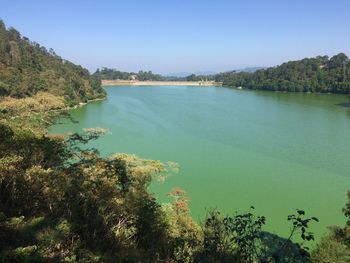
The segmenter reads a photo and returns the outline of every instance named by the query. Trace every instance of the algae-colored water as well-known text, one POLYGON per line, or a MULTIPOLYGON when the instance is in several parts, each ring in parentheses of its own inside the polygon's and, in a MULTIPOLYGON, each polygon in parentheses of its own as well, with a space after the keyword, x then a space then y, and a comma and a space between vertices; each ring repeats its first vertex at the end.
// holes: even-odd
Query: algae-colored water
POLYGON ((205 216, 207 209, 217 207, 225 213, 244 212, 253 204, 256 208, 256 212, 267 217, 266 229, 285 236, 289 229, 286 217, 297 208, 306 210, 307 214, 318 217, 320 222, 311 226, 318 239, 329 225, 343 225, 345 221, 341 211, 346 202, 346 193, 350 186, 350 108, 339 105, 347 102, 347 96, 318 94, 293 94, 266 92, 242 91, 219 87, 193 87, 155 86, 153 87, 111 87, 107 89, 108 96, 106 101, 94 102, 70 112, 72 116, 79 123, 72 123, 68 121, 52 126, 49 132, 56 133, 63 133, 82 130, 87 127, 100 127, 109 128, 111 133, 91 144, 99 149, 103 155, 119 152, 133 153, 143 158, 178 162, 181 172, 170 177, 163 183, 154 183, 150 188, 161 202, 167 201, 166 193, 176 186, 185 189, 191 198, 190 205, 193 217, 199 220, 205 216))

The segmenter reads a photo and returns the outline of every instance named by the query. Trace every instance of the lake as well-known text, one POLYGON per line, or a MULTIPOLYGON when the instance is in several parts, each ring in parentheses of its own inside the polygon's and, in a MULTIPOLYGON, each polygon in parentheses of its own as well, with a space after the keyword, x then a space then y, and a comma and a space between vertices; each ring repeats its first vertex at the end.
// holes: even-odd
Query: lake
POLYGON ((104 155, 120 152, 132 153, 144 158, 164 161, 173 161, 179 164, 179 173, 171 176, 163 183, 154 183, 150 190, 155 193, 160 202, 167 202, 166 193, 176 186, 183 188, 191 198, 190 203, 191 212, 194 218, 199 221, 204 217, 208 209, 217 208, 225 213, 246 212, 252 204, 256 208, 255 213, 267 216, 266 230, 285 236, 290 231, 286 217, 297 209, 304 209, 308 215, 318 217, 321 221, 311 226, 318 239, 330 225, 342 225, 346 222, 341 210, 347 201, 346 193, 350 186, 350 108, 338 105, 347 102, 347 96, 323 94, 306 94, 246 91, 219 87, 157 86, 127 87, 110 87, 106 89, 108 95, 106 101, 97 101, 69 112, 78 123, 74 123, 64 120, 50 128, 51 133, 79 132, 88 127, 106 127, 112 132, 92 143, 104 155))

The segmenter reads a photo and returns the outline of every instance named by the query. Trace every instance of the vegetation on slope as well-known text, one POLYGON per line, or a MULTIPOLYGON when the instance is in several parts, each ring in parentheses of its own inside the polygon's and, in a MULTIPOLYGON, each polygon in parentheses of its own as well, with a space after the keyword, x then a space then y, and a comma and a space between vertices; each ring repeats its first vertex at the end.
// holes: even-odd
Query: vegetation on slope
POLYGON ((54 118, 60 115, 64 115, 64 111, 62 111, 66 106, 63 97, 56 96, 46 92, 40 92, 30 97, 22 98, 18 99, 10 97, 5 97, 0 100, 0 123, 8 125, 16 131, 25 130, 29 130, 35 134, 42 135, 46 133, 46 128, 51 125, 54 118))
POLYGON ((291 61, 276 67, 258 70, 254 72, 229 72, 217 74, 215 78, 217 82, 223 82, 224 85, 236 87, 241 87, 250 89, 295 92, 320 92, 348 94, 350 91, 350 60, 345 54, 341 53, 330 58, 327 56, 320 56, 313 58, 307 58, 297 61, 291 61))
POLYGON ((59 57, 52 49, 48 50, 44 47, 35 42, 30 41, 27 37, 22 37, 18 31, 13 28, 6 29, 4 24, 0 19, 0 96, 9 96, 17 98, 21 98, 34 95, 39 92, 48 92, 54 95, 62 97, 69 104, 73 105, 79 102, 104 97, 105 95, 99 79, 90 75, 87 70, 59 57))
MULTIPOLYGON (((135 262, 147 257, 150 262, 169 257, 173 251, 169 250, 179 237, 185 243, 187 238, 194 241, 199 232, 195 225, 183 220, 184 227, 190 226, 185 230, 169 226, 162 208, 148 192, 147 187, 154 176, 164 173, 167 166, 155 161, 141 160, 133 156, 117 155, 102 159, 95 151, 83 150, 77 145, 97 138, 101 130, 89 130, 83 135, 72 134, 66 142, 62 137, 39 137, 28 131, 15 133, 7 126, 1 125, 0 161, 0 249, 0 258, 6 262, 30 260, 40 261, 97 262, 119 262, 123 260, 135 262)), ((166 208, 173 210, 173 204, 166 208)), ((178 215, 174 212, 174 221, 178 215)))

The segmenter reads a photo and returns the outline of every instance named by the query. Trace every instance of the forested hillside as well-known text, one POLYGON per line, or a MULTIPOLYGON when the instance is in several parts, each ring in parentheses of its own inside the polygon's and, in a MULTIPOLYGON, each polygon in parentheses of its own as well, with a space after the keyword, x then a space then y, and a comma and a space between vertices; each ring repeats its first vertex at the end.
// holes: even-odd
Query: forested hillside
POLYGON ((221 82, 226 86, 241 87, 249 89, 296 92, 325 92, 346 94, 350 92, 350 64, 349 59, 345 54, 341 53, 330 58, 327 56, 320 56, 313 58, 306 58, 299 61, 290 61, 279 66, 266 69, 258 70, 252 73, 246 72, 227 72, 216 75, 216 81, 221 82))
POLYGON ((30 41, 27 37, 22 37, 20 33, 13 28, 6 29, 5 25, 0 19, 0 96, 9 96, 19 98, 30 96, 40 92, 48 92, 54 95, 64 97, 65 101, 70 104, 75 104, 78 102, 105 96, 99 79, 90 75, 87 69, 72 63, 56 55, 52 49, 48 50, 44 47, 35 42, 30 41))

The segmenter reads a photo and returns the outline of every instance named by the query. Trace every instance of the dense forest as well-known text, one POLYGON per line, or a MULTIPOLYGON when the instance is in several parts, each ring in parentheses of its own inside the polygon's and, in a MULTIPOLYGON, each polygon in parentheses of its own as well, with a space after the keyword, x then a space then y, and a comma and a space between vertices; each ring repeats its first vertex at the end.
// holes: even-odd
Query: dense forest
POLYGON ((101 128, 86 129, 79 134, 59 135, 48 135, 46 127, 59 117, 69 117, 64 110, 66 106, 103 96, 100 82, 90 75, 88 71, 65 60, 22 37, 13 29, 6 30, 2 22, 0 41, 1 45, 0 142, 0 262, 236 262, 316 262, 349 262, 350 248, 350 193, 348 203, 343 211, 348 221, 344 227, 333 227, 310 252, 306 244, 314 239, 312 227, 319 219, 308 215, 302 210, 292 211, 284 220, 290 221, 291 233, 286 239, 264 231, 264 225, 268 219, 256 214, 254 207, 248 208, 246 212, 223 215, 217 210, 210 211, 202 223, 195 222, 191 216, 185 191, 179 188, 169 189, 169 203, 160 204, 148 190, 149 184, 154 180, 163 180, 177 169, 174 164, 150 160, 143 160, 131 155, 117 154, 107 157, 101 157, 97 149, 89 148, 88 143, 109 132, 101 128))
POLYGON ((138 73, 128 72, 119 71, 115 69, 104 68, 100 69, 96 69, 98 70, 92 75, 102 80, 132 80, 147 81, 147 80, 154 81, 158 81, 166 79, 161 75, 152 73, 152 71, 139 71, 138 73))
POLYGON ((0 95, 21 98, 34 95, 40 92, 48 92, 54 95, 61 96, 71 104, 82 101, 103 97, 105 92, 101 87, 99 79, 89 74, 88 70, 80 66, 74 64, 60 57, 51 49, 48 50, 44 47, 35 42, 30 41, 27 37, 22 37, 18 31, 13 28, 6 29, 4 24, 0 19, 0 95))
POLYGON ((254 72, 235 72, 235 71, 217 74, 214 79, 218 82, 223 82, 225 86, 241 87, 249 89, 296 92, 314 92, 335 93, 348 94, 350 91, 350 60, 345 54, 341 53, 330 58, 327 56, 320 56, 313 58, 307 58, 297 61, 291 61, 276 67, 258 70, 254 72))

